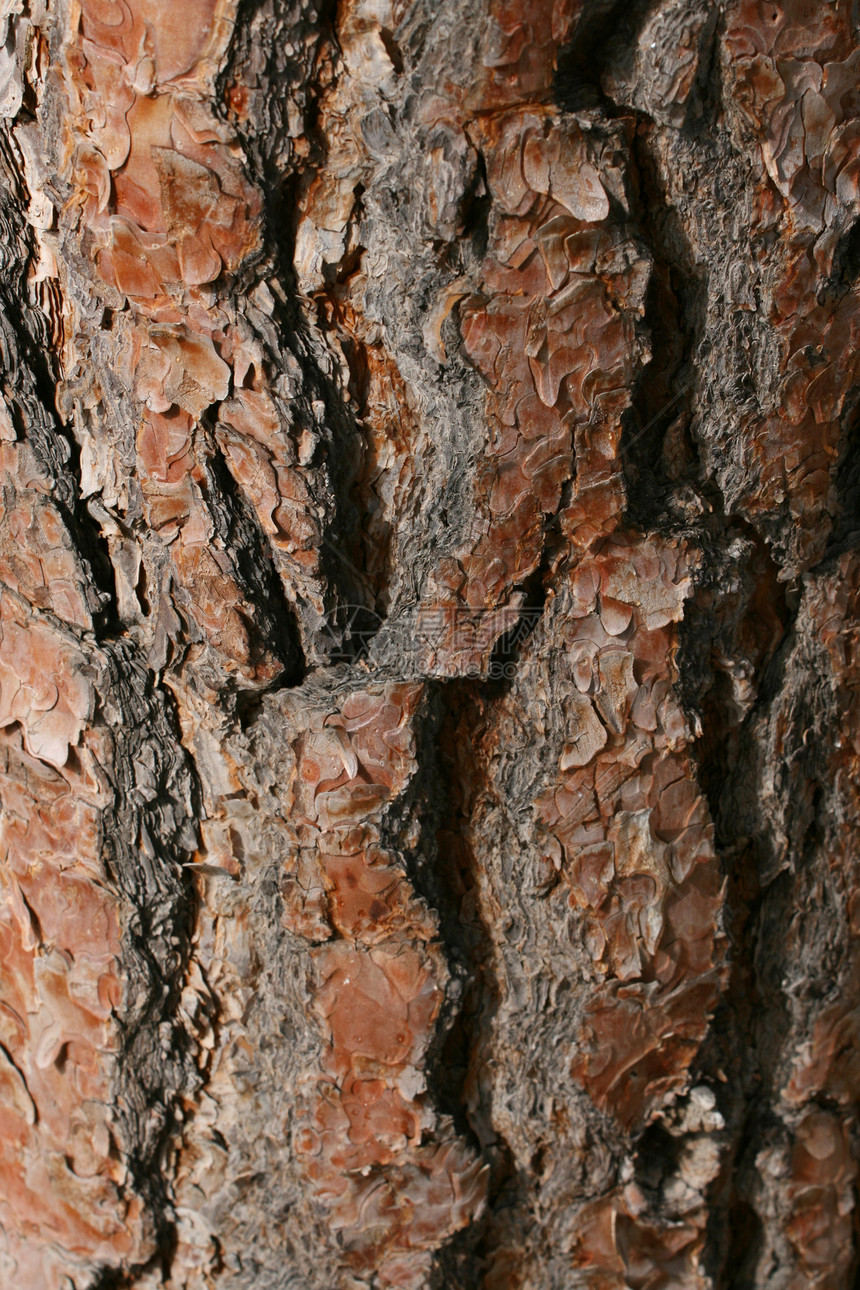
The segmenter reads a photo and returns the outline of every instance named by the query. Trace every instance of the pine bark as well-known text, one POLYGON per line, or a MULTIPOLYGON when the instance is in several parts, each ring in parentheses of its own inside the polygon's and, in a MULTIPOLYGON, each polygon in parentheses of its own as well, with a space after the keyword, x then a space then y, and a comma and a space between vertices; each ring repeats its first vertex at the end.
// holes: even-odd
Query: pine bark
POLYGON ((0 1282, 30 1290, 849 1290, 856 1274, 860 979, 858 276, 860 272, 860 11, 852 0, 339 0, 0 0, 0 832, 0 1282))

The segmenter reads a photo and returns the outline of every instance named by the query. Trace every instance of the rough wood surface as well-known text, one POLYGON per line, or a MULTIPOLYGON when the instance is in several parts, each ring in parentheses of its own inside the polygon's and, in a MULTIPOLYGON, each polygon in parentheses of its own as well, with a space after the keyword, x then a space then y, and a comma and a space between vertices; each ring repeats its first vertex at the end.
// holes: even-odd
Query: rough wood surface
POLYGON ((30 1290, 845 1290, 856 1274, 860 1000, 860 474, 857 467, 860 235, 860 9, 848 0, 339 0, 0 0, 0 884, 0 1283, 30 1290))

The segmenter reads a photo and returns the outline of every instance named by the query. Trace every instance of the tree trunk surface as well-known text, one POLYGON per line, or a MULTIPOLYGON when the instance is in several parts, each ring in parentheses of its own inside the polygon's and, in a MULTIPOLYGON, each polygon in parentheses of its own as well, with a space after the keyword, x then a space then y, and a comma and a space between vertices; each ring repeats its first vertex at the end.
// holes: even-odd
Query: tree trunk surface
POLYGON ((852 0, 57 0, 0 0, 0 802, 0 1284, 21 1290, 851 1290, 857 1263, 858 1091, 860 1087, 860 456, 860 6, 852 0))

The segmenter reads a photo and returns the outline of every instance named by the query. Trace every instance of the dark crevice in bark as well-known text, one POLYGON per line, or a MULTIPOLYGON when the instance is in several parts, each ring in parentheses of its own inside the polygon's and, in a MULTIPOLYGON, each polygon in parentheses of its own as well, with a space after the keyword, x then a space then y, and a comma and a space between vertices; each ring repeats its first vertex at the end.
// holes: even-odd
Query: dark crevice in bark
POLYGON ((822 291, 819 295, 819 302, 828 297, 841 298, 855 286, 860 276, 860 220, 853 220, 842 234, 833 253, 831 272, 822 291))
POLYGON ((740 1197, 736 1197, 728 1211, 726 1237, 730 1234, 731 1246, 726 1245, 727 1254, 724 1272, 730 1279, 726 1281, 716 1282, 719 1290, 753 1290, 756 1284, 754 1275, 751 1269, 761 1249, 764 1229, 761 1220, 752 1205, 740 1197))
POLYGON ((91 1283, 91 1290, 125 1290, 137 1280, 137 1273, 127 1274, 117 1268, 105 1268, 100 1271, 91 1283))
MULTIPOLYGON (((343 392, 333 379, 326 377, 318 365, 306 371, 310 394, 323 402, 325 409, 326 466, 333 497, 333 513, 325 534, 324 562, 334 585, 340 588, 346 607, 359 603, 374 611, 383 608, 385 601, 385 578, 373 578, 369 549, 364 537, 373 513, 370 498, 362 496, 358 485, 367 443, 355 416, 344 403, 343 392)), ((336 324, 323 318, 319 312, 316 320, 320 335, 324 337, 337 331, 336 324)))
POLYGON ((650 1194, 654 1208, 659 1206, 658 1196, 664 1183, 678 1173, 678 1163, 684 1148, 683 1139, 671 1135, 659 1121, 646 1127, 636 1140, 636 1182, 646 1195, 650 1194))
POLYGON ((220 452, 214 450, 207 461, 218 497, 209 497, 210 510, 223 531, 219 535, 236 568, 239 585, 255 609, 253 639, 261 641, 262 647, 276 658, 284 670, 268 688, 274 689, 300 685, 305 676, 307 668, 300 641, 295 614, 286 599, 273 564, 269 544, 250 505, 244 497, 220 452))
POLYGON ((102 1267, 95 1275, 95 1279, 87 1284, 87 1290, 136 1290, 142 1277, 155 1275, 168 1285, 171 1274, 171 1266, 176 1247, 175 1229, 171 1227, 161 1234, 159 1240, 159 1248, 156 1254, 144 1264, 127 1268, 117 1267, 102 1267))
POLYGON ((59 376, 49 321, 41 311, 28 302, 27 268, 36 258, 34 236, 23 216, 23 163, 6 121, 0 134, 0 170, 10 171, 0 204, 0 230, 3 234, 0 261, 0 346, 5 374, 4 386, 9 406, 18 412, 16 429, 53 480, 51 496, 73 539, 76 550, 93 579, 89 600, 96 630, 107 630, 115 613, 116 595, 113 571, 105 546, 80 495, 80 448, 61 424, 55 410, 59 376))
POLYGON ((191 1095, 199 1082, 188 1037, 176 1015, 189 954, 198 898, 181 867, 194 848, 202 809, 197 783, 181 744, 178 723, 166 697, 127 643, 121 641, 107 648, 108 676, 104 716, 114 735, 114 803, 105 832, 105 865, 128 907, 124 932, 124 966, 130 986, 118 1015, 119 1039, 116 1118, 124 1138, 124 1149, 134 1189, 147 1200, 161 1252, 173 1241, 169 1182, 158 1162, 176 1128, 171 1105, 180 1094, 191 1095))
POLYGON ((720 49, 720 38, 725 26, 725 15, 720 6, 713 6, 702 30, 699 41, 699 60, 682 129, 686 136, 701 148, 706 149, 713 146, 715 136, 719 129, 724 109, 723 102, 722 72, 719 59, 720 49))
POLYGON ((841 449, 834 480, 837 500, 836 517, 825 554, 821 563, 855 549, 860 543, 860 399, 856 399, 845 419, 846 429, 842 437, 841 449))
POLYGON ((490 236, 490 220, 493 204, 484 154, 477 149, 474 181, 469 192, 465 195, 461 207, 462 232, 458 241, 453 244, 451 251, 458 259, 458 266, 465 272, 470 267, 479 267, 487 252, 490 236), (463 244, 468 243, 468 255, 463 244))
MULTIPOLYGON (((324 462, 333 500, 333 510, 326 522, 320 561, 331 583, 339 592, 339 602, 330 623, 343 629, 343 647, 354 657, 365 648, 374 624, 382 624, 378 612, 384 608, 387 579, 373 577, 370 550, 364 538, 372 512, 370 498, 362 497, 358 486, 366 447, 366 439, 353 413, 345 406, 340 388, 324 374, 316 358, 304 350, 302 360, 307 402, 317 400, 323 403, 325 420, 321 457, 324 462), (359 623, 360 639, 352 644, 347 630, 355 610, 361 608, 366 610, 359 623)), ((324 336, 336 330, 335 325, 318 318, 319 335, 324 336)), ((297 330, 307 324, 297 322, 297 330)))
POLYGON ((631 408, 626 414, 621 449, 627 487, 626 521, 638 529, 667 531, 667 515, 673 511, 673 496, 676 488, 692 476, 690 439, 686 425, 689 421, 694 377, 690 361, 694 346, 679 344, 678 329, 672 320, 686 313, 682 300, 685 292, 677 275, 656 264, 649 284, 645 318, 650 329, 654 356, 635 387, 631 408), (671 434, 674 460, 667 462, 667 438, 671 434))
MULTIPOLYGON (((321 85, 320 71, 326 49, 340 51, 334 30, 338 0, 309 1, 294 6, 282 0, 240 0, 231 43, 223 68, 217 78, 213 108, 236 129, 251 160, 251 172, 267 202, 267 217, 271 222, 269 238, 279 238, 283 223, 284 167, 291 153, 290 97, 301 104, 304 118, 301 138, 312 146, 310 165, 318 165, 325 158, 325 143, 319 128, 321 85), (234 89, 239 91, 236 104, 230 91, 234 89), (255 98, 251 108, 248 101, 252 94, 255 98)), ((292 273, 292 254, 281 265, 292 273)), ((291 168, 287 177, 296 178, 296 171, 291 168)))
POLYGON ((601 108, 610 116, 617 114, 615 106, 604 92, 601 81, 608 59, 616 46, 634 42, 653 0, 593 0, 583 10, 568 46, 559 54, 553 85, 553 97, 563 111, 574 112, 601 108))
POLYGON ((703 1263, 720 1290, 727 1285, 726 1278, 744 1266, 762 1224, 739 1179, 745 1174, 744 1156, 766 1106, 760 1095, 761 1075, 753 1033, 755 1012, 762 1004, 753 967, 747 957, 757 942, 761 890, 754 876, 753 856, 741 853, 728 883, 724 919, 731 946, 731 972, 725 995, 711 1022, 710 1032, 697 1061, 697 1067, 719 1092, 719 1108, 726 1124, 726 1138, 720 1172, 709 1189, 709 1209, 703 1263), (747 1220, 737 1225, 733 1216, 739 1212, 747 1212, 747 1220))
MULTIPOLYGON (((372 482, 368 475, 374 463, 373 409, 370 402, 372 356, 368 348, 339 321, 342 283, 330 288, 326 303, 333 311, 331 319, 324 318, 322 304, 317 314, 320 331, 332 330, 336 332, 349 369, 348 388, 355 411, 348 425, 343 426, 342 451, 335 455, 332 471, 332 482, 338 497, 338 519, 346 544, 346 551, 365 583, 363 596, 372 600, 364 615, 359 614, 355 625, 362 633, 365 645, 369 642, 374 624, 379 627, 385 615, 386 593, 391 578, 394 532, 392 524, 376 512, 370 493, 372 482)), ((344 282, 351 271, 349 264, 343 263, 344 282)), ((402 406, 403 415, 408 416, 408 410, 402 406)))
MULTIPOLYGON (((122 961, 125 983, 124 998, 116 1013, 119 1039, 114 1120, 121 1134, 131 1189, 146 1199, 160 1251, 169 1249, 174 1239, 168 1183, 161 1167, 161 1154, 173 1131, 172 1103, 179 1092, 193 1090, 190 1061, 175 1019, 182 976, 189 954, 195 899, 181 881, 181 860, 193 845, 199 808, 180 741, 180 732, 167 700, 128 641, 107 639, 125 630, 118 617, 114 572, 104 542, 80 492, 80 447, 55 414, 59 376, 48 319, 28 301, 27 264, 35 255, 34 239, 17 206, 4 199, 0 219, 4 234, 4 277, 0 285, 0 344, 3 350, 6 392, 20 435, 50 478, 49 495, 60 514, 84 568, 94 580, 84 590, 102 646, 92 658, 95 671, 105 667, 96 714, 109 728, 113 750, 113 802, 101 827, 104 865, 124 904, 122 961), (22 253, 15 259, 7 251, 16 245, 22 253)), ((94 1284, 107 1290, 133 1284, 136 1270, 101 1269, 94 1284)), ((156 1264, 167 1274, 160 1252, 156 1264)))
POLYGON ((523 646, 534 630, 543 613, 547 597, 547 585, 549 581, 553 538, 545 536, 550 533, 553 516, 544 526, 545 540, 540 563, 531 575, 520 585, 512 588, 514 595, 518 592, 524 596, 517 622, 496 641, 488 665, 488 674, 491 684, 487 687, 488 697, 499 697, 499 686, 493 682, 508 682, 500 688, 505 692, 509 690, 516 671, 516 666, 523 646))
MULTIPOLYGON (((333 327, 322 315, 321 301, 305 301, 299 293, 294 260, 301 196, 327 159, 327 143, 320 124, 321 100, 325 90, 319 71, 327 53, 339 51, 334 27, 338 5, 331 0, 313 9, 315 43, 307 61, 283 56, 290 19, 265 0, 252 0, 242 8, 228 61, 220 77, 222 112, 240 136, 248 156, 250 177, 265 198, 264 239, 267 257, 262 263, 274 277, 273 338, 266 342, 272 367, 277 372, 287 354, 300 366, 302 390, 291 406, 297 435, 306 426, 320 438, 311 466, 323 465, 334 497, 334 512, 326 517, 320 563, 341 604, 330 613, 330 629, 343 632, 344 610, 378 599, 361 553, 361 537, 367 517, 353 495, 356 456, 361 453, 362 436, 338 383, 325 369, 333 364, 325 348, 325 336, 333 327), (229 111, 229 86, 243 83, 251 68, 261 101, 261 116, 250 121, 229 111), (287 108, 289 96, 303 104, 302 144, 308 151, 303 161, 295 158, 287 108), (254 42, 256 33, 269 32, 264 56, 254 42), (315 402, 324 405, 323 425, 313 413, 315 402)), ((298 18, 295 30, 289 32, 297 46, 306 47, 310 14, 298 18)), ((365 636, 372 622, 362 624, 365 636)))
POLYGON ((708 286, 698 274, 688 239, 667 198, 650 137, 657 127, 642 115, 633 137, 634 172, 638 180, 637 204, 633 212, 634 226, 652 255, 652 269, 645 309, 645 323, 650 331, 652 356, 635 388, 621 443, 628 492, 627 519, 636 526, 665 532, 668 513, 674 512, 675 525, 685 524, 674 497, 678 489, 691 483, 701 486, 701 470, 689 429, 697 380, 697 357, 703 334, 708 286))
MULTIPOLYGON (((764 795, 767 753, 759 744, 767 723, 762 721, 782 691, 787 660, 794 643, 798 597, 778 581, 779 569, 752 526, 727 513, 720 488, 706 477, 696 444, 683 422, 673 444, 665 435, 678 413, 692 417, 691 398, 671 404, 686 364, 695 371, 706 358, 705 348, 709 286, 696 263, 680 221, 667 197, 651 135, 663 128, 641 117, 633 148, 641 191, 636 218, 655 259, 645 318, 652 332, 653 357, 638 385, 622 449, 627 460, 629 520, 664 533, 675 489, 691 483, 704 501, 690 536, 704 550, 695 599, 687 607, 680 634, 681 693, 685 708, 701 717, 701 734, 696 746, 699 777, 715 826, 715 846, 728 876, 724 920, 731 947, 729 982, 693 1069, 717 1091, 728 1137, 718 1177, 710 1188, 704 1266, 721 1290, 755 1285, 755 1261, 765 1228, 747 1184, 754 1178, 768 1110, 767 1036, 759 1033, 758 1013, 764 1007, 772 1030, 789 1021, 780 979, 768 980, 763 974, 761 934, 765 904, 785 882, 774 870, 765 817, 759 804, 764 795), (752 676, 731 671, 739 656, 749 664, 752 676), (756 693, 744 712, 743 687, 747 682, 756 693), (765 612, 782 621, 775 627, 759 621, 765 612), (746 555, 732 554, 739 542, 746 555)), ((721 96, 713 30, 707 61, 703 58, 684 132, 715 187, 720 188, 719 145, 711 133, 721 96)), ((857 484, 847 468, 842 491, 850 495, 857 484)))
MULTIPOLYGON (((666 128, 638 110, 632 150, 638 189, 632 225, 652 253, 652 271, 644 317, 651 334, 652 356, 636 386, 621 445, 627 485, 627 522, 646 531, 686 533, 704 551, 695 600, 687 606, 680 632, 681 698, 687 711, 701 717, 702 733, 696 745, 699 779, 716 827, 716 849, 728 871, 725 922, 731 945, 731 976, 691 1072, 693 1082, 704 1080, 715 1090, 726 1125, 721 1172, 710 1188, 704 1267, 720 1288, 753 1284, 743 1271, 764 1227, 750 1200, 737 1189, 742 1155, 751 1134, 759 1132, 768 1101, 762 1096, 756 1014, 762 1000, 756 964, 763 890, 754 843, 742 838, 727 797, 735 777, 754 783, 759 779, 753 755, 741 751, 742 730, 729 695, 729 676, 714 665, 714 654, 728 608, 721 603, 723 586, 733 575, 728 548, 740 532, 754 548, 768 596, 775 593, 776 613, 783 618, 782 641, 791 636, 792 618, 772 560, 750 525, 727 515, 720 488, 706 473, 703 456, 690 430, 707 326, 709 284, 666 189, 656 144, 666 128), (682 502, 692 491, 698 497, 691 512, 682 502)), ((711 22, 683 132, 698 153, 705 174, 719 161, 712 133, 720 100, 715 23, 711 22)), ((655 1124, 637 1141, 637 1184, 656 1194, 683 1144, 655 1124)), ((632 112, 602 100, 600 58, 581 59, 578 74, 569 80, 574 92, 564 105, 573 108, 600 103, 613 115, 632 112), (581 85, 591 82, 591 96, 582 96, 581 85)), ((635 35, 648 6, 635 6, 623 18, 624 28, 611 42, 615 49, 635 35)), ((748 631, 755 631, 757 588, 747 588, 748 631)), ((753 684, 759 685, 775 648, 758 662, 753 684)), ((785 1002, 780 994, 768 1004, 778 1015, 785 1002)), ((745 724, 761 709, 761 698, 745 724)))
MULTIPOLYGON (((399 809, 406 818, 413 813, 420 819, 423 839, 419 855, 409 865, 409 878, 439 918, 440 936, 451 973, 446 1014, 440 1020, 426 1063, 429 1094, 442 1113, 450 1116, 459 1133, 469 1141, 484 1141, 483 1156, 491 1165, 489 1198, 483 1216, 455 1234, 439 1253, 430 1286, 435 1290, 466 1286, 477 1289, 491 1250, 494 1205, 516 1174, 508 1146, 492 1130, 487 1106, 474 1100, 479 1081, 472 1079, 472 1093, 467 1088, 480 1039, 490 1028, 502 993, 493 964, 494 935, 480 911, 480 902, 469 896, 479 880, 478 863, 468 838, 471 799, 480 793, 482 774, 478 751, 487 691, 495 686, 467 680, 428 682, 428 699, 418 731, 416 754, 419 768, 410 793, 399 809)), ((401 820, 390 820, 388 844, 395 848, 403 831, 401 820)))
MULTIPOLYGON (((10 378, 6 389, 10 399, 22 411, 35 412, 34 404, 38 403, 40 414, 36 420, 22 418, 21 429, 34 453, 56 477, 52 498, 74 538, 76 550, 82 555, 92 573, 104 601, 115 603, 114 574, 106 550, 80 495, 80 447, 55 416, 57 384, 48 360, 51 343, 47 336, 34 334, 36 321, 44 321, 33 309, 21 306, 21 297, 3 290, 0 305, 4 318, 10 323, 17 340, 21 367, 14 361, 3 363, 10 378)), ((18 283, 19 290, 25 291, 24 283, 18 283)))
POLYGON ((472 1136, 462 1093, 467 1068, 449 1060, 454 1053, 464 1057, 468 1049, 468 1026, 463 1017, 467 996, 473 991, 475 975, 483 976, 490 929, 478 918, 468 923, 462 919, 461 904, 468 879, 474 873, 473 860, 468 844, 462 835, 466 819, 463 813, 464 789, 451 758, 455 750, 462 754, 461 742, 452 728, 460 716, 456 696, 462 689, 471 690, 470 682, 447 681, 427 683, 428 695, 416 737, 417 774, 413 778, 412 787, 386 824, 385 842, 396 851, 407 819, 417 817, 421 824, 422 842, 418 853, 407 859, 408 875, 419 895, 428 901, 439 919, 440 936, 452 976, 447 1015, 440 1020, 433 1050, 427 1063, 432 1089, 439 1107, 452 1117, 459 1131, 472 1136))
MULTIPOLYGON (((759 953, 764 902, 774 874, 759 803, 762 795, 761 719, 783 688, 786 662, 794 641, 798 601, 779 580, 779 568, 754 526, 728 512, 720 486, 705 473, 705 456, 693 436, 686 432, 684 470, 709 508, 696 525, 702 556, 695 596, 687 606, 679 635, 680 691, 685 708, 699 717, 701 733, 695 745, 698 776, 715 828, 714 844, 727 878, 724 923, 729 943, 729 980, 695 1064, 696 1071, 717 1091, 725 1126, 720 1172, 707 1191, 709 1207, 703 1263, 718 1290, 741 1290, 755 1283, 753 1271, 765 1229, 748 1186, 769 1105, 763 1089, 763 1051, 756 1021, 767 994, 776 1017, 784 1015, 785 1001, 779 990, 772 996, 760 974, 759 953)), ((682 312, 687 352, 698 366, 708 363, 706 322, 711 286, 700 277, 678 217, 673 214, 646 143, 637 152, 645 209, 662 210, 662 216, 650 221, 650 240, 684 283, 682 312)), ((706 176, 720 188, 720 156, 724 143, 717 120, 722 100, 721 73, 717 56, 717 23, 711 24, 684 130, 706 176)))
POLYGON ((751 1271, 765 1229, 748 1187, 769 1107, 766 1064, 767 1038, 759 1033, 759 1017, 765 1013, 777 1030, 788 1021, 783 991, 764 980, 760 955, 763 909, 780 883, 761 810, 766 764, 761 747, 762 720, 783 690, 787 660, 795 642, 796 603, 793 607, 769 552, 751 526, 720 516, 715 539, 706 543, 699 587, 682 623, 680 658, 682 694, 687 707, 700 713, 702 732, 696 744, 698 774, 715 826, 715 847, 727 876, 724 922, 730 945, 730 977, 695 1066, 720 1094, 720 1109, 725 1119, 728 1142, 718 1177, 711 1187, 704 1263, 719 1290, 738 1290, 755 1283, 751 1271), (730 677, 715 660, 739 658, 761 630, 763 604, 781 621, 771 624, 771 642, 752 663, 753 700, 746 712, 739 710, 730 677), (750 568, 731 570, 730 543, 741 532, 755 552, 750 568), (722 589, 733 583, 742 585, 734 606, 722 589))
POLYGON ((34 311, 22 311, 12 292, 1 291, 0 296, 3 362, 8 376, 4 384, 6 396, 15 413, 16 429, 40 463, 52 475, 54 483, 50 496, 72 538, 75 550, 93 581, 87 589, 96 634, 111 635, 121 628, 117 615, 114 573, 104 544, 80 494, 80 449, 74 437, 64 431, 52 411, 56 393, 46 361, 39 362, 40 352, 34 338, 26 331, 34 311))

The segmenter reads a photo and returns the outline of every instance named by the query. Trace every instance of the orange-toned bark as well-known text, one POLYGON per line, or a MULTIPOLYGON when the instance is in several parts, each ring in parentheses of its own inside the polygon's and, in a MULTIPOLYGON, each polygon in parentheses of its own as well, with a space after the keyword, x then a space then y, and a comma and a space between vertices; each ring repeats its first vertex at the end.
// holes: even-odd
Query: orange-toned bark
POLYGON ((3 968, 0 1008, 4 1096, 0 1135, 2 1155, 2 1224, 7 1237, 6 1262, 28 1285, 60 1288, 70 1267, 114 1266, 146 1255, 152 1249, 152 1234, 117 1147, 110 1111, 118 1037, 114 1016, 122 1001, 121 909, 108 888, 100 835, 111 794, 101 763, 112 749, 101 733, 92 729, 93 695, 85 655, 67 634, 32 620, 26 606, 6 592, 0 606, 0 692, 2 696, 2 878, 4 911, 0 928, 3 968))

